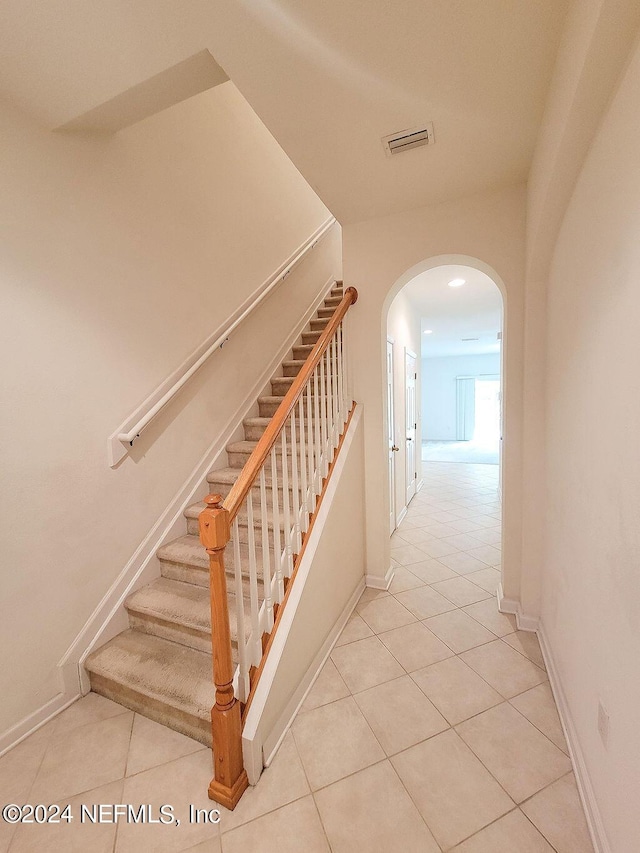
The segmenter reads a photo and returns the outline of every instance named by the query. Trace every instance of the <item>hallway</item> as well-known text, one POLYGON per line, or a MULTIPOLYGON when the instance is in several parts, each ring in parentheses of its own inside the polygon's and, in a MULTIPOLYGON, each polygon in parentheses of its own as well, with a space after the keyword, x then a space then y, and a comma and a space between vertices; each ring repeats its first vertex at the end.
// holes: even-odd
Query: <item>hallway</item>
POLYGON ((274 760, 256 788, 249 790, 233 813, 222 809, 221 824, 215 827, 188 823, 188 805, 211 809, 203 783, 210 775, 210 753, 203 746, 92 693, 80 700, 0 760, 0 795, 3 802, 70 802, 75 814, 81 803, 129 803, 172 804, 181 827, 130 824, 21 826, 0 825, 0 850, 15 853, 61 849, 68 851, 192 851, 196 853, 292 853, 321 851, 383 853, 435 853, 454 849, 458 853, 589 853, 592 849, 535 634, 516 632, 514 618, 497 613, 494 592, 499 579, 500 529, 496 466, 430 463, 424 465, 425 481, 391 543, 397 571, 389 593, 367 588, 274 760))

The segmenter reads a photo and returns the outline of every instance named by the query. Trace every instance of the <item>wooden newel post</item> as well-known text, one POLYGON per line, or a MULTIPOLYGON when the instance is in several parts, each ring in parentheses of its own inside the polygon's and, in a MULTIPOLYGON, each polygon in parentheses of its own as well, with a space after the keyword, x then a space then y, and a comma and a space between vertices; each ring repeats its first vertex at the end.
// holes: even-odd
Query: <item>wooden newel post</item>
POLYGON ((210 592, 213 662, 213 675, 216 691, 216 703, 211 712, 213 745, 214 775, 208 790, 209 796, 229 809, 233 809, 248 786, 248 779, 243 766, 242 745, 241 709, 233 690, 233 669, 225 568, 224 563, 224 549, 230 538, 229 512, 222 505, 222 496, 210 494, 205 500, 207 507, 199 514, 199 526, 200 540, 210 556, 210 592))

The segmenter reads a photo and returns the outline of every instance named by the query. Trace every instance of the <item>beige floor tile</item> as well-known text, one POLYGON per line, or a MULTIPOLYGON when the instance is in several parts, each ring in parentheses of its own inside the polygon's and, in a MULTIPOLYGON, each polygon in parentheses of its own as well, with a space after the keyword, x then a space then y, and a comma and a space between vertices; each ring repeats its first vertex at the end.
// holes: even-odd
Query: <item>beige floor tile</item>
POLYGON ((391 755, 416 744, 443 731, 449 727, 448 723, 408 675, 355 695, 356 702, 387 755, 391 755))
POLYGON ((399 547, 403 547, 410 543, 398 529, 390 536, 390 547, 392 552, 399 547))
POLYGON ((393 765, 438 843, 445 850, 460 842, 512 809, 513 803, 472 752, 452 729, 394 756, 391 760, 393 765))
POLYGON ((489 593, 472 583, 464 577, 458 576, 454 578, 433 584, 432 588, 439 592, 459 607, 475 603, 491 597, 489 593))
POLYGON ((515 802, 520 803, 571 770, 570 759, 512 706, 505 702, 458 725, 456 731, 490 771, 515 802))
POLYGON ((434 538, 443 538, 447 536, 455 535, 459 532, 452 525, 439 522, 431 519, 427 524, 424 525, 423 529, 427 532, 434 538))
POLYGON ((189 822, 189 804, 196 809, 215 810, 216 804, 208 798, 207 791, 212 775, 212 758, 209 750, 202 750, 143 772, 125 779, 122 802, 134 804, 149 804, 157 811, 162 804, 172 804, 176 818, 180 819, 180 825, 122 823, 118 825, 115 852, 120 853, 138 853, 149 850, 155 853, 176 853, 196 844, 220 836, 221 825, 189 822))
POLYGON ((334 648, 330 656, 351 692, 357 692, 398 677, 404 674, 404 670, 393 656, 378 638, 374 636, 339 647, 334 648))
MULTIPOLYGON (((498 609, 496 596, 492 595, 490 599, 471 605, 464 607, 464 612, 469 615, 497 636, 503 636, 512 633, 516 630, 516 619, 514 615, 510 614, 502 614, 498 609)), ((473 579, 475 575, 473 574, 466 577, 473 579)))
POLYGON ((351 694, 349 689, 340 675, 332 660, 328 659, 324 665, 319 675, 308 694, 301 708, 302 712, 313 709, 345 697, 351 694))
POLYGON ((467 533, 460 533, 440 540, 447 545, 453 545, 460 551, 468 552, 472 549, 477 548, 483 544, 471 534, 467 533))
POLYGON ((374 633, 378 633, 402 626, 416 621, 416 617, 392 596, 357 605, 357 611, 374 633))
POLYGON ((297 716, 292 727, 295 742, 312 790, 316 790, 384 758, 384 753, 353 698, 349 697, 297 716))
POLYGON ((495 566, 500 565, 501 559, 501 550, 492 545, 486 544, 469 550, 466 552, 490 566, 495 566))
POLYGON ((130 776, 156 766, 206 748, 198 742, 136 713, 134 720, 125 775, 130 776))
POLYGON ((432 535, 420 527, 416 527, 401 531, 402 537, 409 543, 418 546, 423 542, 427 542, 433 538, 432 535))
POLYGON ((409 565, 424 560, 426 556, 425 552, 416 546, 408 544, 402 547, 395 548, 392 552, 393 559, 397 561, 401 565, 409 565))
POLYGON ((389 596, 389 592, 386 590, 382 590, 371 587, 366 587, 363 592, 358 602, 360 604, 380 598, 389 596))
POLYGON ((424 585, 425 581, 418 577, 411 571, 404 567, 397 567, 394 576, 389 588, 391 594, 397 593, 424 585))
POLYGON ((495 635, 489 631, 461 610, 454 610, 450 612, 438 615, 426 620, 427 627, 456 653, 460 653, 479 645, 495 640, 495 635))
POLYGON ((330 850, 313 798, 309 796, 268 814, 236 829, 222 837, 222 853, 273 853, 300 853, 301 849, 306 853, 323 853, 330 850))
POLYGON ((354 612, 347 622, 335 646, 339 646, 372 636, 373 632, 360 616, 354 612))
POLYGON ((545 672, 501 640, 495 640, 494 642, 474 648, 462 655, 463 660, 506 698, 511 698, 547 680, 545 672))
POLYGON ((89 815, 93 805, 122 803, 123 779, 57 803, 61 808, 70 805, 70 812, 74 819, 70 823, 21 825, 17 830, 11 846, 11 851, 17 853, 84 853, 112 853, 117 827, 115 823, 99 822, 91 823, 88 818, 81 820, 81 805, 87 806, 89 815))
POLYGON ((503 701, 502 697, 458 657, 453 657, 415 672, 411 676, 419 687, 451 724, 454 725, 503 701))
POLYGON ((443 596, 428 586, 424 586, 416 589, 397 594, 395 598, 412 613, 419 619, 425 619, 429 617, 455 609, 455 605, 443 596))
MULTIPOLYGON (((460 519, 448 523, 461 533, 467 533, 473 535, 477 529, 482 529, 477 523, 467 519, 460 519)), ((481 540, 476 540, 476 542, 481 540)))
MULTIPOLYGON (((27 802, 27 797, 40 767, 54 730, 55 720, 31 735, 0 758, 0 804, 27 802)), ((0 829, 7 826, 0 818, 0 829)))
POLYGON ((181 853, 221 853, 222 848, 221 843, 221 837, 215 837, 202 842, 193 846, 191 846, 179 852, 181 853))
POLYGON ((294 739, 293 734, 289 730, 270 766, 264 770, 256 786, 249 787, 234 810, 230 811, 221 807, 221 817, 220 830, 224 833, 261 816, 284 806, 309 794, 310 790, 294 739))
POLYGON ((51 802, 102 786, 124 776, 134 713, 127 712, 114 717, 75 728, 52 738, 30 793, 33 802, 51 802))
POLYGON ((576 785, 574 775, 570 773, 545 789, 523 804, 522 809, 527 816, 551 844, 558 853, 593 853, 593 848, 576 785))
POLYGON ((559 748, 568 755, 568 749, 552 692, 548 682, 539 685, 511 699, 510 703, 555 744, 559 748))
POLYGON ((504 642, 508 643, 510 646, 520 652, 541 668, 546 670, 542 654, 537 636, 535 632, 516 631, 503 638, 504 642))
POLYGON ((54 734, 57 736, 72 729, 86 724, 98 722, 128 712, 127 708, 95 693, 91 692, 81 698, 60 714, 54 721, 54 734))
POLYGON ((408 673, 452 656, 453 652, 443 643, 421 622, 414 623, 380 634, 379 638, 408 673))
POLYGON ((429 542, 424 542, 419 545, 420 549, 429 557, 436 559, 438 559, 446 555, 456 553, 460 550, 450 542, 451 537, 445 538, 432 538, 429 542))
POLYGON ((475 531, 473 536, 488 545, 493 545, 497 546, 501 544, 502 535, 500 530, 495 530, 492 524, 490 527, 475 531))
POLYGON ((411 573, 428 584, 452 578, 457 577, 457 574, 437 560, 431 558, 421 562, 411 565, 411 573))
POLYGON ((364 853, 391 853, 395 851, 406 853, 439 853, 439 848, 389 762, 385 761, 363 770, 316 793, 315 798, 332 850, 336 853, 351 853, 358 850, 364 853))
POLYGON ((452 569, 459 574, 465 574, 477 571, 481 569, 486 568, 486 564, 465 552, 458 552, 439 558, 443 564, 452 569))
POLYGON ((509 813, 453 849, 450 853, 553 853, 553 849, 523 814, 520 810, 516 809, 509 813))

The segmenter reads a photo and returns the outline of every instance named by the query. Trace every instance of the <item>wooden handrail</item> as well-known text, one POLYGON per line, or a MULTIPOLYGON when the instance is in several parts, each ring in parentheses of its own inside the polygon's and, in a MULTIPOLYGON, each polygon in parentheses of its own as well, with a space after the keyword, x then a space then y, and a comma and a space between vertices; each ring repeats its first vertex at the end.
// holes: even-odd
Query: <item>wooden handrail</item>
POLYGON ((335 333, 351 305, 357 301, 358 293, 354 287, 348 287, 341 301, 284 398, 240 474, 223 503, 224 508, 229 512, 229 520, 233 521, 259 474, 285 424, 335 333))

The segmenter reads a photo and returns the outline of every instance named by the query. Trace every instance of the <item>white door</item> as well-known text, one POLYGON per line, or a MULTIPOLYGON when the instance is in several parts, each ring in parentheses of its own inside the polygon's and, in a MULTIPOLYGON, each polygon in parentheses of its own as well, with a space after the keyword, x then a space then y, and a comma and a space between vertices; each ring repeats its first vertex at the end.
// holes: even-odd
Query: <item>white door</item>
POLYGON ((389 485, 389 507, 390 515, 389 519, 390 529, 390 534, 392 534, 396 528, 395 499, 395 461, 397 448, 395 444, 394 415, 394 387, 393 364, 393 340, 387 339, 387 399, 388 421, 388 453, 389 459, 388 463, 389 469, 388 473, 389 485))
POLYGON ((406 504, 408 504, 416 492, 417 478, 416 447, 417 418, 416 409, 416 382, 417 378, 416 367, 416 355, 405 348, 405 397, 406 405, 405 418, 406 440, 406 504))

